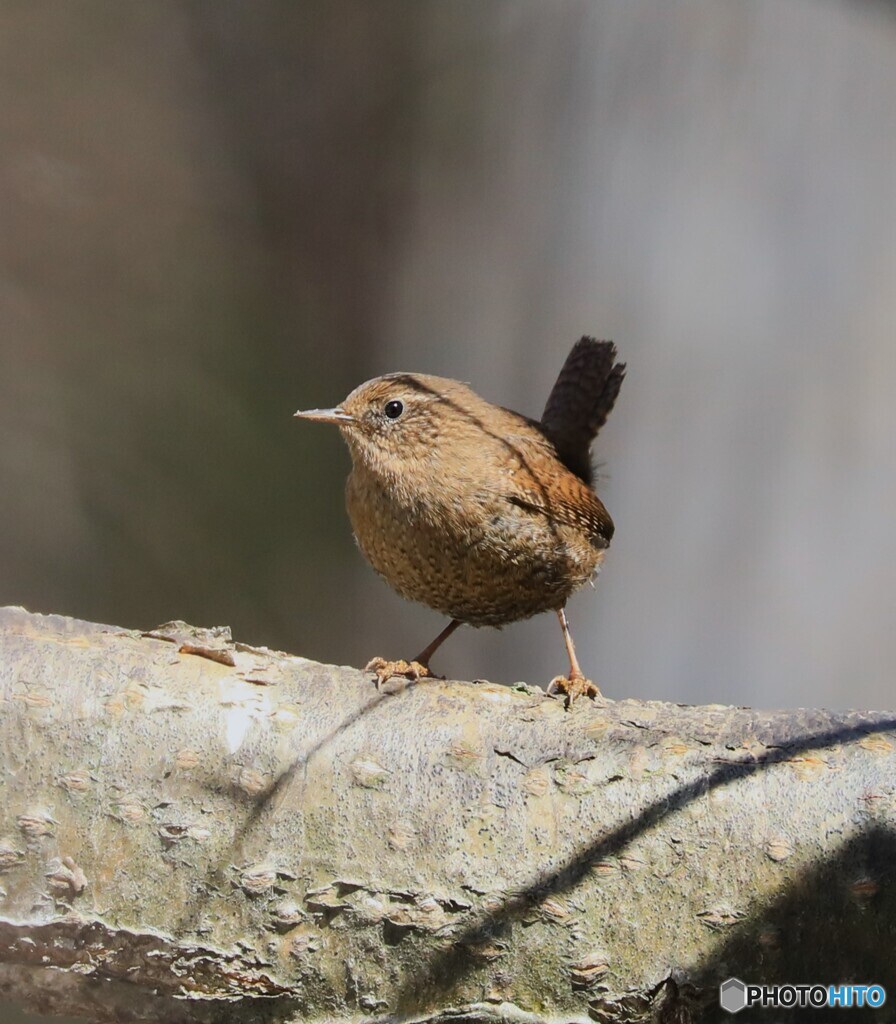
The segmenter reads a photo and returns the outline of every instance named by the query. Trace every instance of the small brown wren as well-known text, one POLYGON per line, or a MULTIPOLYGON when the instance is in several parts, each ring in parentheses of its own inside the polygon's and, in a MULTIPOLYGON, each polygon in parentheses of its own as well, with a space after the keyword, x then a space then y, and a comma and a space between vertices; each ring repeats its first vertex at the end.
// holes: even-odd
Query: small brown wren
POLYGON ((337 407, 296 412, 297 417, 336 424, 348 445, 353 463, 346 490, 347 509, 358 545, 371 566, 402 596, 422 603, 451 617, 448 626, 412 662, 375 659, 366 667, 376 673, 378 687, 393 674, 413 679, 430 675, 429 662, 436 649, 461 624, 498 627, 551 609, 558 614, 570 662, 569 676, 554 678, 547 692, 564 692, 569 702, 581 693, 599 697, 600 691, 580 670, 564 609, 568 597, 596 574, 614 532, 613 521, 592 488, 591 444, 612 409, 625 373, 613 343, 584 337, 574 345, 549 396, 540 422, 490 403, 456 380, 414 373, 392 373, 361 384, 337 407))

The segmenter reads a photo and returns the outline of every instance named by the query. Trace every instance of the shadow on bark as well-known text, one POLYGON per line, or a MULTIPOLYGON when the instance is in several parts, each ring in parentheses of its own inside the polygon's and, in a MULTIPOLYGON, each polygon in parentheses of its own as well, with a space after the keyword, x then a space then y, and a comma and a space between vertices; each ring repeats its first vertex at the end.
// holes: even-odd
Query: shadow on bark
MULTIPOLYGON (((838 854, 798 878, 778 899, 753 919, 735 927, 730 938, 716 951, 711 961, 688 970, 698 987, 712 993, 713 1011, 719 1013, 715 994, 721 982, 733 976, 749 984, 838 984, 845 982, 883 985, 889 997, 881 1009, 851 1008, 845 1015, 852 1021, 891 1021, 896 1019, 896 968, 896 887, 896 834, 888 828, 874 825, 868 831, 846 842, 838 854)), ((836 1017, 837 1009, 749 1009, 733 1019, 751 1022, 809 1021, 836 1017)))
MULTIPOLYGON (((828 983, 850 981, 885 984, 892 977, 896 934, 896 897, 886 890, 896 868, 896 837, 877 826, 849 843, 842 854, 787 890, 771 912, 736 925, 736 932, 713 963, 697 967, 702 982, 684 998, 690 1008, 680 1020, 699 1020, 706 993, 698 994, 704 983, 713 989, 731 973, 750 976, 742 980, 770 983, 777 978, 797 983, 806 979, 828 983), (779 950, 761 945, 760 937, 771 934, 781 920, 779 950), (852 889, 853 903, 844 892, 844 876, 856 875, 852 889), (830 921, 830 930, 820 933, 820 922, 830 921)), ((845 727, 796 738, 755 758, 733 760, 649 805, 636 819, 619 826, 584 849, 561 870, 536 879, 493 912, 483 916, 454 937, 451 946, 428 960, 399 994, 398 1010, 407 1014, 418 1010, 421 991, 430 996, 449 993, 474 965, 467 951, 471 945, 504 935, 546 896, 572 890, 599 861, 621 854, 632 841, 696 799, 795 756, 860 740, 867 736, 896 728, 896 717, 881 721, 875 726, 845 727)), ((667 1015, 678 1000, 673 993, 667 1015)))

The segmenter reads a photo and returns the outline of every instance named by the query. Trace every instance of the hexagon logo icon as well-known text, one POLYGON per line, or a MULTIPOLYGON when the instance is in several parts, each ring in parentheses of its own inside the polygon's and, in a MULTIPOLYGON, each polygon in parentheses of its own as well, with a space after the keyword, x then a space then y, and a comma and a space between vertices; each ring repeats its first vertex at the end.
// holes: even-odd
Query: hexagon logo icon
POLYGON ((726 1011, 733 1014, 738 1012, 746 1007, 746 985, 737 978, 729 978, 720 985, 720 1005, 726 1011))

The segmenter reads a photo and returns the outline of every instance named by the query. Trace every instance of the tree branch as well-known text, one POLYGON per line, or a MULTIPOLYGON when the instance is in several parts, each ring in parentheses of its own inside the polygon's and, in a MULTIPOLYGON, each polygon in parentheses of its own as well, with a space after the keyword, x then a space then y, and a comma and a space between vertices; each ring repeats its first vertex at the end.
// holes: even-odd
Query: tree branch
POLYGON ((430 680, 378 694, 367 674, 231 643, 228 633, 170 624, 148 635, 7 608, 0 611, 0 748, 3 758, 0 834, 0 992, 33 1010, 85 1015, 95 1021, 282 1021, 410 1017, 435 1021, 696 1020, 716 1006, 716 986, 732 973, 748 981, 888 982, 896 956, 894 715, 677 706, 628 700, 598 706, 582 701, 571 710, 531 689, 430 680), (835 918, 837 941, 823 938, 835 918))

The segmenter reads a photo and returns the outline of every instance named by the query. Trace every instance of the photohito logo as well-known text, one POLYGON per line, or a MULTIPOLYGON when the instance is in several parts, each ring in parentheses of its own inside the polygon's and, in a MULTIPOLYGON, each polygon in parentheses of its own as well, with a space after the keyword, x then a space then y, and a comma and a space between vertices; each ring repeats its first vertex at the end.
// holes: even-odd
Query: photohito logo
POLYGON ((720 985, 720 1003, 723 1009, 733 1014, 752 1006, 779 1008, 807 1007, 822 1008, 880 1007, 886 1002, 886 993, 884 987, 878 984, 837 984, 763 985, 747 984, 736 978, 729 978, 720 985))

